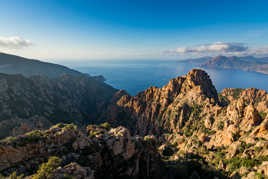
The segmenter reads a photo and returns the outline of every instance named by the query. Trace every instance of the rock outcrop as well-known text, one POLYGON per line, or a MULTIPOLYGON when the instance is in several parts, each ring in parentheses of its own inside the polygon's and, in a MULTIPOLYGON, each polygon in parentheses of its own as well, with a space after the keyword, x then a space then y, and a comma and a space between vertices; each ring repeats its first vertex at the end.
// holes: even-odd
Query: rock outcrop
MULTIPOLYGON (((141 135, 154 134, 161 134, 161 130, 175 130, 184 125, 184 123, 188 120, 190 111, 192 111, 195 104, 201 105, 205 104, 212 105, 216 105, 218 102, 218 97, 217 92, 206 72, 196 69, 192 69, 187 75, 173 79, 166 85, 161 88, 151 87, 135 96, 123 95, 117 102, 117 109, 112 111, 114 117, 116 118, 123 113, 130 119, 136 122, 135 133, 141 135), (116 111, 120 111, 119 115, 115 115, 116 111)), ((113 115, 109 115, 110 118, 113 115)))

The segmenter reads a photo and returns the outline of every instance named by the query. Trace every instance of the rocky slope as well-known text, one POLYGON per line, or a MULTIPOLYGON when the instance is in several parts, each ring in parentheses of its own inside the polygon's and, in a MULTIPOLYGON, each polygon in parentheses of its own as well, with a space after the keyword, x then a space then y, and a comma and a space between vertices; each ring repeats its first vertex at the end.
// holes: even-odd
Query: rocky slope
POLYGON ((82 76, 76 76, 66 75, 53 79, 39 76, 27 78, 21 75, 10 75, 0 74, 0 138, 1 138, 11 135, 15 136, 35 129, 45 129, 59 122, 74 123, 80 126, 80 127, 91 123, 98 123, 98 119, 102 112, 110 101, 117 90, 99 80, 84 75, 82 76))
POLYGON ((174 165, 183 158, 192 160, 198 159, 207 162, 207 165, 222 172, 226 176, 249 178, 260 176, 268 176, 266 169, 266 161, 268 161, 268 129, 267 125, 268 99, 268 95, 266 91, 255 89, 225 89, 218 95, 207 73, 201 70, 195 69, 190 71, 187 75, 173 79, 165 86, 161 88, 152 87, 136 96, 123 95, 117 102, 117 108, 113 105, 113 112, 115 117, 122 116, 127 116, 135 122, 134 133, 144 136, 150 134, 155 134, 162 145, 160 149, 170 148, 168 155, 168 161, 173 161, 174 165), (118 111, 120 111, 118 116, 114 114, 118 111))

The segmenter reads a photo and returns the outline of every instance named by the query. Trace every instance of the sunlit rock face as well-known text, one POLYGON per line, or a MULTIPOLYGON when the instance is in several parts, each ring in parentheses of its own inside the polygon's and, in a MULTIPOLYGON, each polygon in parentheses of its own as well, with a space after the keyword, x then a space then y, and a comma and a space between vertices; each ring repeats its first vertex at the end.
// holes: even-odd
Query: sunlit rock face
POLYGON ((151 87, 135 96, 123 95, 117 102, 117 106, 127 114, 132 120, 136 121, 136 127, 135 132, 140 135, 153 134, 157 133, 160 134, 162 129, 165 130, 170 130, 179 131, 178 129, 183 126, 190 116, 188 115, 191 113, 193 105, 204 105, 214 106, 218 104, 218 97, 216 89, 213 85, 211 80, 206 72, 202 70, 196 69, 192 69, 187 75, 180 77, 175 78, 169 81, 169 83, 161 88, 151 87))

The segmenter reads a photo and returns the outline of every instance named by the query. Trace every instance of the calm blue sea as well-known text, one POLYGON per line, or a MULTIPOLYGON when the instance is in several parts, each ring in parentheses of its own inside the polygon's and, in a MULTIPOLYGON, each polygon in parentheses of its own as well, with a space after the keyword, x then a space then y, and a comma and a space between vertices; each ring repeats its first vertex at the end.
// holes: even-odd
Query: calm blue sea
MULTIPOLYGON (((93 62, 83 67, 74 68, 78 71, 92 75, 103 75, 106 79, 106 83, 107 83, 118 89, 124 89, 128 91, 131 95, 134 95, 141 91, 142 91, 151 86, 161 87, 167 83, 171 79, 175 77, 184 75, 191 69, 197 67, 187 63, 172 61, 93 61, 93 62)), ((268 90, 268 75, 261 74, 257 73, 234 70, 224 70, 204 69, 210 76, 214 84, 218 91, 220 91, 224 88, 250 88, 252 87, 261 89, 268 90)))

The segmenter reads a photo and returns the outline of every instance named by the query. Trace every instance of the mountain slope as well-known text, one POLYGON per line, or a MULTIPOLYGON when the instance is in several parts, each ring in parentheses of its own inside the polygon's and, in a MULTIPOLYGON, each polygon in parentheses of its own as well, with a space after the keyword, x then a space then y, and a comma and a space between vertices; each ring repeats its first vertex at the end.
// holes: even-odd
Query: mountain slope
POLYGON ((106 106, 110 101, 117 90, 106 84, 88 76, 84 75, 80 76, 66 75, 53 79, 40 76, 31 77, 27 78, 21 75, 12 75, 0 74, 0 138, 11 135, 17 135, 35 129, 44 129, 59 122, 74 123, 82 126, 91 123, 96 123, 98 118, 102 113, 106 106))
POLYGON ((28 77, 30 76, 39 75, 45 76, 51 78, 55 78, 60 76, 61 75, 66 74, 78 76, 82 75, 83 74, 79 72, 71 69, 64 66, 50 63, 43 62, 36 60, 28 59, 21 57, 13 55, 8 54, 0 53, 0 73, 13 74, 21 74, 28 77))

